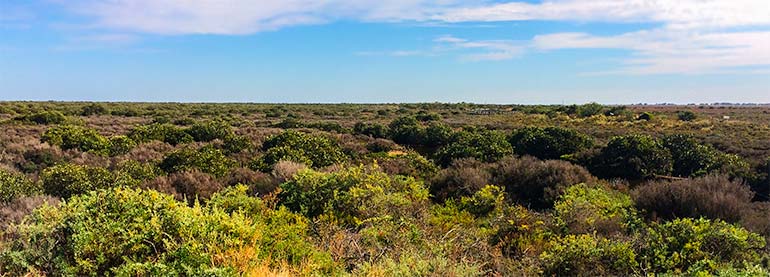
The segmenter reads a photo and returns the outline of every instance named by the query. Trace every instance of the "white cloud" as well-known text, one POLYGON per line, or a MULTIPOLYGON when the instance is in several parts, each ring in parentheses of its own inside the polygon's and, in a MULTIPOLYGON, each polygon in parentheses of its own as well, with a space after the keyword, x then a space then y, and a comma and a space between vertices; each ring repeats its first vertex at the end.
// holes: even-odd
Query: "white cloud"
POLYGON ((664 29, 633 32, 614 36, 598 36, 582 33, 562 33, 536 36, 533 40, 532 44, 534 48, 543 50, 566 49, 624 49, 632 51, 632 56, 626 59, 624 66, 618 72, 640 74, 681 73, 708 73, 719 72, 725 69, 733 69, 742 67, 765 66, 770 65, 770 31, 740 32, 710 33, 703 33, 684 31, 675 31, 664 29))
POLYGON ((472 41, 451 36, 443 36, 433 40, 435 42, 450 46, 450 50, 471 50, 476 52, 461 55, 461 60, 472 61, 485 61, 508 60, 521 55, 524 51, 525 48, 513 41, 497 40, 472 41))
POLYGON ((552 0, 537 4, 513 2, 450 9, 430 17, 434 20, 453 22, 479 22, 502 21, 539 20, 560 20, 598 22, 660 22, 676 28, 701 28, 705 27, 718 28, 762 25, 766 26, 770 25, 770 5, 767 0, 613 0, 552 0))
POLYGON ((73 11, 91 18, 96 27, 112 33, 126 32, 181 35, 188 34, 249 34, 300 25, 320 24, 342 20, 373 22, 416 22, 422 24, 442 24, 464 22, 489 22, 530 20, 596 22, 635 22, 658 23, 660 27, 611 36, 600 36, 584 33, 562 33, 537 35, 530 43, 501 40, 470 41, 451 37, 437 38, 436 43, 448 50, 378 52, 390 56, 415 56, 444 51, 458 52, 462 59, 472 61, 512 59, 525 53, 527 49, 552 50, 575 48, 608 48, 629 50, 632 54, 624 62, 620 71, 626 73, 648 74, 661 73, 704 73, 741 67, 770 66, 770 0, 546 0, 540 3, 505 2, 486 0, 213 0, 49 0, 57 2, 73 11))

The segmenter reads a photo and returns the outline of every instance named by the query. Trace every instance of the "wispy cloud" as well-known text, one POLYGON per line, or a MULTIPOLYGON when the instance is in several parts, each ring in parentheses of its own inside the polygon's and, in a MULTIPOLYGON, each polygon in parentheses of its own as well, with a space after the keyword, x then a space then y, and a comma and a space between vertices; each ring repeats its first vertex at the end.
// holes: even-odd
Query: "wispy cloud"
POLYGON ((540 50, 607 48, 628 50, 631 54, 623 62, 617 72, 636 74, 681 73, 704 73, 737 68, 770 65, 770 5, 766 0, 547 0, 537 3, 516 1, 504 2, 488 0, 389 0, 330 0, 326 1, 304 0, 52 0, 76 13, 90 18, 92 24, 111 33, 143 33, 177 35, 200 34, 241 35, 273 30, 299 25, 320 24, 342 20, 369 22, 408 22, 431 25, 534 20, 553 21, 602 22, 634 22, 657 23, 655 29, 641 30, 610 36, 600 36, 587 33, 561 33, 537 35, 528 42, 501 40, 471 40, 448 37, 439 38, 435 42, 440 49, 380 52, 368 54, 395 56, 421 56, 443 51, 457 53, 461 60, 472 61, 506 60, 518 57, 533 49, 540 50))
POLYGON ((460 59, 467 61, 491 61, 508 60, 519 56, 524 53, 524 48, 520 44, 513 41, 499 40, 485 40, 475 41, 449 36, 443 36, 434 40, 435 42, 449 46, 450 50, 470 50, 475 52, 469 53, 461 54, 460 59))

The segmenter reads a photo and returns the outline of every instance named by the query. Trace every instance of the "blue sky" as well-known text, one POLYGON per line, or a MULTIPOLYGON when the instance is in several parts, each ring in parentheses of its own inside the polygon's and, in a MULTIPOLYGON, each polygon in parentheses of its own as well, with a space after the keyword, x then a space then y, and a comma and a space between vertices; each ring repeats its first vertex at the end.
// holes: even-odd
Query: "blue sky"
POLYGON ((324 0, 0 0, 0 100, 176 101, 193 102, 416 102, 539 103, 633 103, 770 102, 770 3, 765 0, 555 0, 551 1, 421 0, 324 0))

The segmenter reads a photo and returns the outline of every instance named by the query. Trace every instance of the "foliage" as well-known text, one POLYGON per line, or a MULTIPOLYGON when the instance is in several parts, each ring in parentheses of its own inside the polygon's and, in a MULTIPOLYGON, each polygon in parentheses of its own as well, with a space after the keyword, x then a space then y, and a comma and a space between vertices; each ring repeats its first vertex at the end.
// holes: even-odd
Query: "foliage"
POLYGON ((504 205, 505 197, 505 192, 503 188, 492 185, 487 185, 482 188, 471 197, 463 197, 460 202, 463 209, 478 217, 488 216, 492 211, 504 205))
POLYGON ((569 235, 552 239, 549 243, 546 251, 540 255, 543 265, 543 274, 557 276, 612 276, 631 275, 638 266, 637 255, 634 251, 631 242, 615 241, 589 234, 580 235, 569 235))
POLYGON ((191 169, 197 169, 203 172, 219 177, 226 175, 231 168, 235 166, 235 162, 225 156, 221 150, 217 149, 209 145, 196 149, 186 148, 171 152, 163 159, 159 165, 161 169, 168 173, 172 173, 179 172, 191 169))
POLYGON ((660 141, 652 137, 644 135, 629 135, 613 137, 610 141, 607 146, 602 149, 593 162, 591 169, 592 173, 600 177, 612 178, 617 177, 631 179, 642 179, 649 178, 659 175, 669 175, 672 170, 672 161, 671 154, 663 145, 660 141))
POLYGON ((63 124, 67 120, 66 116, 62 113, 58 111, 45 111, 41 112, 28 114, 14 118, 15 120, 33 123, 41 125, 58 124, 63 124))
POLYGON ((474 158, 486 162, 494 162, 508 155, 512 154, 512 149, 510 144, 502 133, 497 131, 485 131, 461 131, 453 135, 450 143, 437 151, 435 155, 437 163, 443 166, 449 166, 453 160, 463 158, 474 158))
POLYGON ((353 128, 353 133, 368 136, 375 138, 386 138, 389 132, 386 126, 382 125, 383 124, 371 123, 357 122, 353 128))
POLYGON ((0 204, 9 203, 16 199, 21 197, 37 195, 42 192, 42 190, 39 184, 30 180, 25 176, 21 174, 9 172, 0 169, 0 204))
POLYGON ((189 207, 157 192, 119 188, 100 191, 77 197, 58 207, 44 207, 32 215, 30 224, 18 227, 19 239, 3 252, 0 261, 3 271, 18 275, 28 272, 44 271, 54 275, 83 275, 90 276, 123 275, 233 275, 237 272, 247 272, 264 263, 274 266, 287 265, 295 268, 330 273, 335 270, 335 265, 326 254, 314 249, 307 239, 307 222, 301 217, 282 210, 253 215, 245 215, 239 212, 229 214, 217 206, 230 201, 223 198, 242 197, 238 194, 217 197, 219 205, 211 207, 189 207))
POLYGON ((185 130, 195 141, 204 142, 209 142, 218 139, 223 140, 228 137, 234 135, 231 127, 228 123, 221 121, 208 121, 206 122, 199 122, 192 125, 192 126, 185 130))
POLYGON ((139 143, 155 140, 164 142, 173 145, 188 143, 193 141, 193 137, 183 129, 170 124, 165 124, 153 123, 153 124, 137 126, 131 130, 128 136, 139 143))
POLYGON ((742 212, 747 209, 754 195, 748 187, 740 181, 732 181, 725 175, 711 175, 693 179, 651 182, 636 188, 634 192, 637 205, 640 209, 647 211, 652 216, 670 220, 679 217, 720 219, 730 222, 737 222, 741 217, 742 212))
POLYGON ((284 160, 299 162, 314 167, 318 168, 340 163, 344 161, 345 155, 339 145, 334 141, 322 136, 310 135, 294 131, 286 131, 282 133, 271 137, 263 143, 262 148, 265 152, 264 156, 260 158, 257 168, 266 171, 272 168, 273 165, 279 161, 284 160))
POLYGON ((567 229, 568 233, 583 234, 600 233, 598 234, 628 233, 640 227, 641 223, 631 197, 620 192, 598 187, 594 187, 584 184, 577 184, 566 189, 554 206, 554 211, 560 225, 567 229))
POLYGON ((430 122, 425 129, 425 135, 423 145, 431 147, 439 147, 447 144, 451 142, 454 134, 454 130, 446 124, 434 122, 430 122))
POLYGON ((313 218, 317 217, 323 214, 335 218, 341 222, 351 226, 356 226, 378 218, 387 217, 396 219, 406 217, 420 210, 416 207, 427 204, 428 192, 421 182, 416 181, 412 178, 400 176, 390 176, 380 171, 377 166, 366 167, 361 166, 347 168, 338 172, 324 173, 308 170, 301 171, 291 180, 280 185, 281 191, 279 196, 282 204, 291 210, 313 218))
POLYGON ((597 180, 586 169, 568 162, 553 160, 543 161, 530 157, 505 158, 494 165, 491 170, 492 179, 488 183, 503 185, 508 193, 510 199, 522 205, 535 209, 546 209, 551 208, 553 204, 566 188, 579 183, 592 183, 597 180))
POLYGON ((695 219, 683 218, 660 224, 654 223, 639 237, 640 243, 639 259, 641 266, 653 272, 667 272, 680 273, 685 272, 690 268, 706 261, 722 264, 729 264, 737 266, 744 262, 755 263, 759 261, 761 249, 765 246, 765 241, 758 235, 719 220, 712 221, 707 219, 695 219))
POLYGON ((41 173, 42 186, 45 193, 49 195, 66 198, 98 189, 115 187, 120 186, 134 186, 138 184, 136 180, 125 174, 115 173, 101 167, 84 166, 72 164, 61 164, 47 168, 41 173))
POLYGON ((91 103, 91 104, 84 106, 83 107, 80 113, 81 116, 102 115, 110 114, 110 111, 103 105, 96 103, 91 103))
POLYGON ((109 145, 108 149, 109 155, 114 156, 122 155, 127 153, 137 146, 136 142, 127 136, 120 135, 118 136, 114 136, 109 138, 109 145))
POLYGON ((678 119, 682 121, 692 121, 696 119, 697 117, 695 113, 691 111, 687 110, 689 111, 678 111, 677 114, 678 119))
POLYGON ((425 136, 425 129, 415 117, 409 116, 405 116, 393 120, 389 125, 390 138, 397 143, 407 145, 418 145, 422 143, 425 136))
POLYGON ((745 161, 734 155, 723 153, 710 146, 699 144, 692 136, 688 135, 677 134, 667 136, 663 138, 663 146, 667 148, 672 154, 673 166, 673 174, 676 176, 688 177, 689 176, 701 176, 709 173, 716 172, 728 173, 734 176, 744 177, 749 170, 749 165, 745 161))
POLYGON ((575 153, 591 147, 594 141, 589 137, 574 130, 565 128, 555 127, 540 128, 538 127, 526 127, 513 132, 509 139, 515 153, 521 155, 529 155, 537 157, 541 159, 556 159, 564 155, 575 153))
POLYGON ((55 145, 60 147, 64 150, 75 149, 85 152, 91 152, 105 155, 109 153, 110 147, 110 140, 99 134, 96 130, 72 125, 59 125, 48 129, 43 135, 41 140, 51 145, 55 145))

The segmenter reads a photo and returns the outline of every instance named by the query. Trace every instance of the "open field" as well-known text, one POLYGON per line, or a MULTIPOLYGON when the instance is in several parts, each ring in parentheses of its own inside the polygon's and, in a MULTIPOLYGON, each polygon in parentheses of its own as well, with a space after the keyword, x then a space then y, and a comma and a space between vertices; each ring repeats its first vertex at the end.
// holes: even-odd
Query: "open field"
POLYGON ((598 104, 547 106, 451 104, 238 104, 0 102, 0 275, 207 275, 287 276, 302 275, 417 276, 645 275, 654 273, 767 276, 770 263, 770 105, 651 105, 603 106, 598 104))

